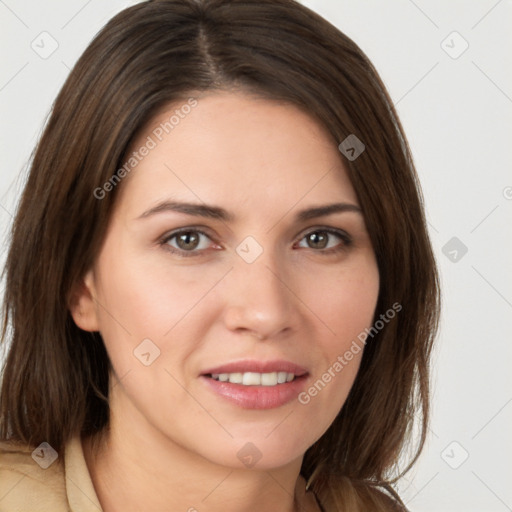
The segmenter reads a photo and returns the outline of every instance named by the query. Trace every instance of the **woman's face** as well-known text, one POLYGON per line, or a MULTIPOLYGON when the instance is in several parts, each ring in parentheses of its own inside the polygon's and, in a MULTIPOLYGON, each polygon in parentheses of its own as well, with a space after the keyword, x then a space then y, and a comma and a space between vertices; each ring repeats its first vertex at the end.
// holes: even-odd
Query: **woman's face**
POLYGON ((83 328, 100 331, 112 363, 111 414, 140 437, 154 436, 165 444, 180 446, 217 464, 234 467, 256 463, 259 468, 275 468, 296 460, 325 432, 343 406, 359 367, 362 350, 336 372, 335 366, 364 329, 371 326, 379 289, 379 277, 375 257, 357 200, 336 145, 316 121, 293 106, 236 93, 219 92, 201 97, 189 108, 187 100, 157 115, 133 144, 132 168, 118 185, 120 192, 104 243, 93 269, 85 278, 86 291, 73 318, 83 328), (317 216, 314 209, 340 203, 345 205, 317 216), (317 381, 316 392, 307 392, 317 381))

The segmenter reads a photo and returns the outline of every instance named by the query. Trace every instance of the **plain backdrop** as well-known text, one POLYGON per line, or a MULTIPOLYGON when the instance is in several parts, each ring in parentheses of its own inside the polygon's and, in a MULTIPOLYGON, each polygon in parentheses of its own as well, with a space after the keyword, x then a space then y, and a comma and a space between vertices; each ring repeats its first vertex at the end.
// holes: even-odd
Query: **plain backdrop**
MULTIPOLYGON (((314 0, 302 2, 325 17, 354 40, 372 60, 388 88, 407 133, 423 187, 431 237, 442 276, 443 296, 443 315, 433 363, 433 414, 428 443, 416 467, 398 484, 399 491, 413 512, 500 512, 512 509, 512 436, 512 381, 510 368, 512 348, 512 172, 512 77, 511 66, 512 30, 512 2, 508 0, 415 0, 314 0)), ((1 263, 5 256, 7 234, 24 179, 26 168, 53 101, 71 68, 97 31, 118 11, 137 2, 94 0, 0 0, 1 39, 0 94, 1 129, 0 220, 2 243, 1 263)))

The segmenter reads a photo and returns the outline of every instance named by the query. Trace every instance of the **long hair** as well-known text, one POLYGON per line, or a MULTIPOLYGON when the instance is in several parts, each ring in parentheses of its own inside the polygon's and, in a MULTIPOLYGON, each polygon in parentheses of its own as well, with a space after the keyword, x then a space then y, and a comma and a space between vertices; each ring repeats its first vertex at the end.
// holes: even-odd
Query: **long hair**
POLYGON ((439 317, 439 279, 426 226, 421 192, 407 141, 390 97, 372 64, 354 42, 317 14, 292 0, 164 0, 144 2, 120 12, 100 31, 77 62, 59 94, 37 148, 13 224, 5 272, 3 344, 9 345, 3 373, 0 401, 0 439, 14 439, 34 446, 45 440, 60 452, 73 434, 89 435, 102 431, 109 422, 108 389, 110 363, 100 335, 83 331, 74 324, 69 311, 70 292, 96 260, 121 184, 100 200, 92 193, 107 182, 122 165, 128 147, 142 127, 165 105, 187 99, 193 91, 243 90, 298 106, 321 123, 337 146, 352 133, 365 144, 365 151, 355 160, 340 155, 359 200, 377 259, 380 284, 375 320, 397 302, 403 309, 367 342, 360 368, 345 404, 328 430, 305 454, 301 470, 326 512, 405 509, 391 484, 401 475, 395 471, 398 459, 407 451, 411 467, 424 446, 429 414, 429 359, 439 317), (418 417, 420 435, 413 439, 410 432, 418 417))

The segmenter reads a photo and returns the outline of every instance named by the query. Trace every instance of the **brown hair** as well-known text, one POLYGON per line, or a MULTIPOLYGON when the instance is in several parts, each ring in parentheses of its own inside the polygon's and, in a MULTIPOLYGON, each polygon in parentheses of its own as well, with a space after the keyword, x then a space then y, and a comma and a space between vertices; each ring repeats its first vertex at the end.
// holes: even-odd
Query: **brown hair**
POLYGON ((12 239, 7 260, 3 339, 11 343, 5 362, 0 400, 0 439, 15 439, 35 446, 45 440, 60 452, 69 438, 77 432, 87 435, 101 431, 109 422, 108 384, 110 364, 100 334, 85 332, 75 325, 68 310, 71 291, 92 265, 101 246, 119 186, 99 200, 92 194, 116 173, 135 135, 162 106, 188 97, 191 92, 238 88, 299 106, 325 126, 336 145, 354 133, 367 147, 357 159, 344 161, 364 214, 377 259, 380 277, 380 289, 375 319, 398 302, 404 309, 371 339, 365 349, 359 371, 346 403, 329 429, 305 454, 301 471, 326 511, 401 510, 405 508, 392 488, 392 473, 411 433, 414 418, 419 414, 421 432, 410 465, 416 461, 425 441, 429 408, 429 357, 438 322, 440 297, 437 271, 426 227, 420 189, 407 142, 393 105, 375 69, 356 44, 320 16, 292 0, 163 0, 144 2, 120 12, 100 32, 79 59, 58 96, 38 146, 12 228, 12 239))

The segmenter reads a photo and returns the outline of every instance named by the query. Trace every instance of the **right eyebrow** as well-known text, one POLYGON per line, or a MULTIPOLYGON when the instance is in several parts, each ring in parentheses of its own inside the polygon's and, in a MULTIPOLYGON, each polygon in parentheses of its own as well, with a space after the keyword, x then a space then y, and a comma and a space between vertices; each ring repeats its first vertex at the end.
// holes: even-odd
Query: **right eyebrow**
POLYGON ((170 201, 163 201, 140 215, 137 219, 145 218, 159 213, 171 211, 182 213, 193 216, 198 216, 226 221, 233 221, 235 216, 222 208, 217 206, 184 202, 170 201))

